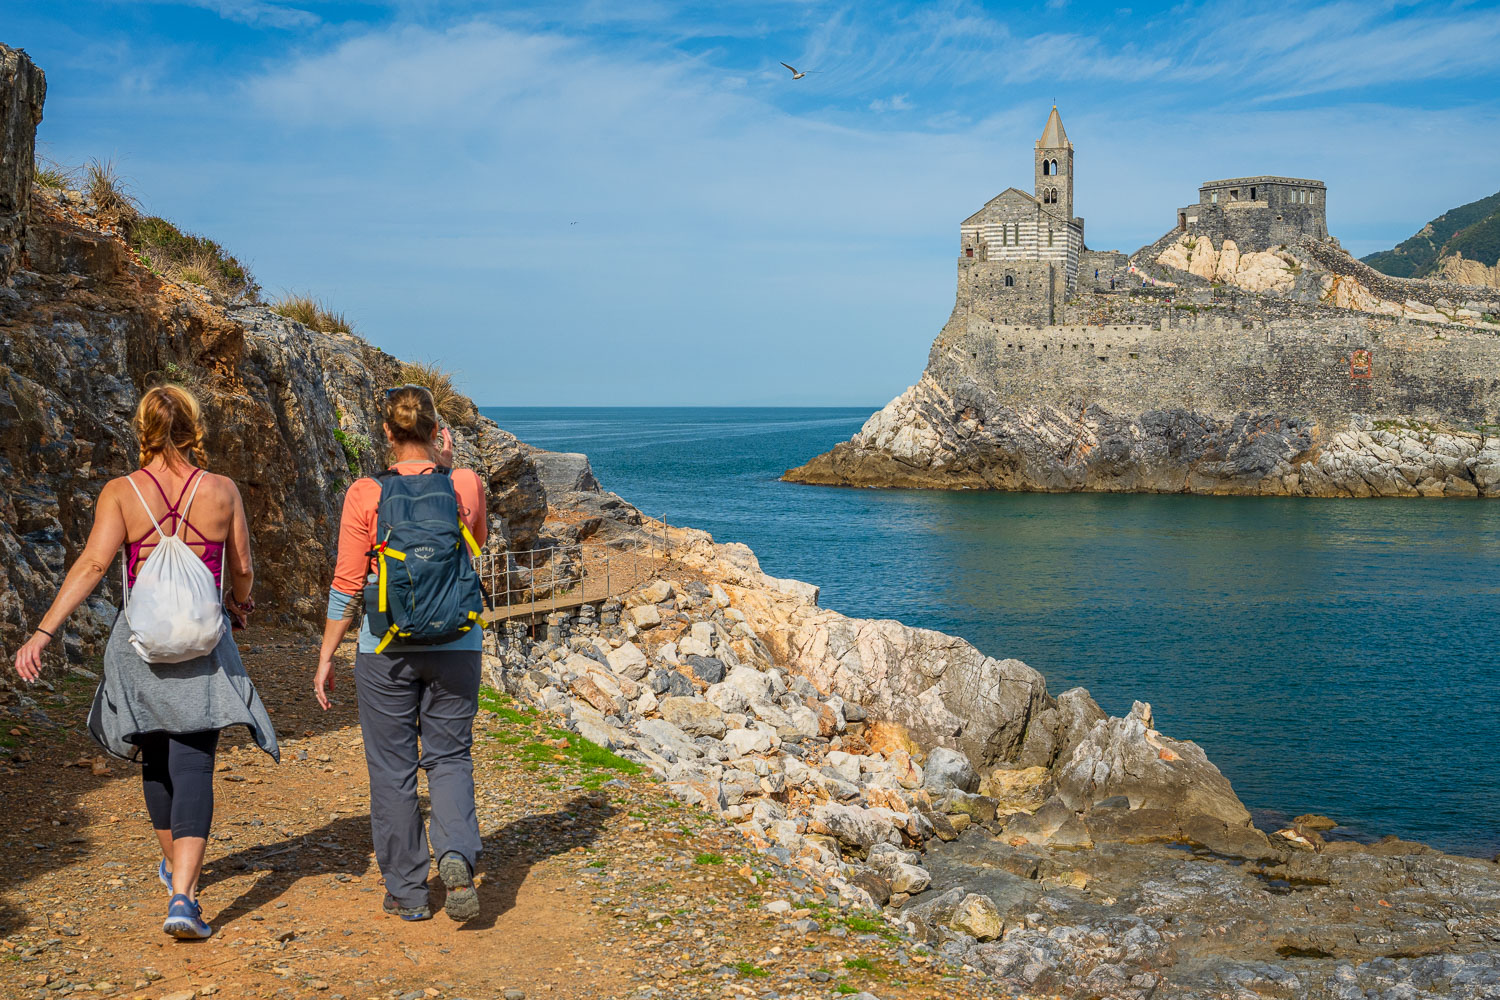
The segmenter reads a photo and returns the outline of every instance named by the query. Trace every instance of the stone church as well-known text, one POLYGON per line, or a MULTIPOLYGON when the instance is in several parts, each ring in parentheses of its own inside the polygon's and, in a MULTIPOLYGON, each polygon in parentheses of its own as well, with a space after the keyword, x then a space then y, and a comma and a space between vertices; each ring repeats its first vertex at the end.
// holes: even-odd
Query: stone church
POLYGON ((1034 150, 1034 182, 1032 194, 1011 186, 962 223, 958 281, 960 301, 993 302, 1020 322, 1051 324, 1057 308, 1077 286, 1080 256, 1084 249, 1084 220, 1073 215, 1074 150, 1054 105, 1034 150))

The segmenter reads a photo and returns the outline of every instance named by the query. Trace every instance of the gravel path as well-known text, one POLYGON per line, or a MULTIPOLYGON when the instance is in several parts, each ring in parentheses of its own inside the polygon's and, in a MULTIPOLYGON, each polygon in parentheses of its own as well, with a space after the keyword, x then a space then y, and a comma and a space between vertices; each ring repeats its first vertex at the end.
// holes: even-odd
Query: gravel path
POLYGON ((369 847, 367 786, 350 676, 341 674, 335 710, 321 714, 308 693, 316 643, 260 629, 241 634, 246 662, 283 736, 283 763, 278 767, 237 732, 227 734, 216 783, 217 810, 200 897, 217 934, 205 943, 174 942, 159 931, 167 896, 154 875, 158 849, 143 812, 135 766, 103 759, 82 728, 93 680, 73 674, 53 692, 34 690, 35 703, 8 706, 0 805, 7 820, 0 874, 0 997, 134 997, 181 1000, 196 996, 357 998, 676 997, 985 997, 994 987, 935 967, 923 949, 897 937, 883 921, 822 906, 820 887, 758 855, 728 824, 673 799, 633 765, 586 745, 501 696, 487 694, 476 727, 476 776, 486 854, 480 868, 481 917, 460 926, 443 916, 411 925, 381 915, 382 884, 369 847))

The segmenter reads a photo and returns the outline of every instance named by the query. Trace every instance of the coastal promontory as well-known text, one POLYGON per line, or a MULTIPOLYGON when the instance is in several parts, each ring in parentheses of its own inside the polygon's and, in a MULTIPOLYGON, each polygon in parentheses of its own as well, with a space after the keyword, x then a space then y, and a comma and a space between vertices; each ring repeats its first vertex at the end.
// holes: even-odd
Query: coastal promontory
POLYGON ((1500 496, 1500 293, 1493 287, 1386 275, 1347 254, 1327 232, 1324 184, 1310 179, 1263 176, 1204 182, 1197 203, 1176 210, 1176 226, 1133 254, 1090 250, 1083 244, 1082 219, 1071 216, 1073 149, 1054 111, 1039 145, 1035 194, 1009 188, 961 224, 956 300, 919 380, 875 415, 848 441, 786 473, 788 481, 844 486, 1055 491, 1119 491, 1334 496, 1500 496))

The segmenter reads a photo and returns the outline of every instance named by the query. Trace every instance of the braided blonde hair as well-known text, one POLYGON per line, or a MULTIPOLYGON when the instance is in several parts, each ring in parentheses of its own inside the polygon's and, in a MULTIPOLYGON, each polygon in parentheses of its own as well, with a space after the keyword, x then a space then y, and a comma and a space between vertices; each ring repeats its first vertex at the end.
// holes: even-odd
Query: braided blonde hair
POLYGON ((180 385, 168 384, 151 388, 142 397, 133 418, 133 427, 139 443, 139 463, 144 467, 159 456, 164 456, 168 465, 175 465, 185 461, 201 465, 205 453, 201 406, 195 396, 180 385))

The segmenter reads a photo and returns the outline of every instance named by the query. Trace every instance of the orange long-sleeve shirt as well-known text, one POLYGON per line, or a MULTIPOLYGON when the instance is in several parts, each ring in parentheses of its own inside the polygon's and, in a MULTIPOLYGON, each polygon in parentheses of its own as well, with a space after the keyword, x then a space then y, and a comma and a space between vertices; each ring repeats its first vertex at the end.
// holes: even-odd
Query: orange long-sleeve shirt
MULTIPOLYGON (((368 553, 375 543, 381 485, 376 480, 366 477, 358 480, 348 488, 342 511, 338 549, 332 589, 352 597, 360 593, 373 566, 368 553)), ((458 500, 459 512, 479 546, 485 545, 488 529, 484 486, 477 473, 469 469, 454 469, 452 477, 458 500)), ((404 475, 419 474, 433 470, 435 463, 422 461, 400 462, 392 467, 404 475)))

